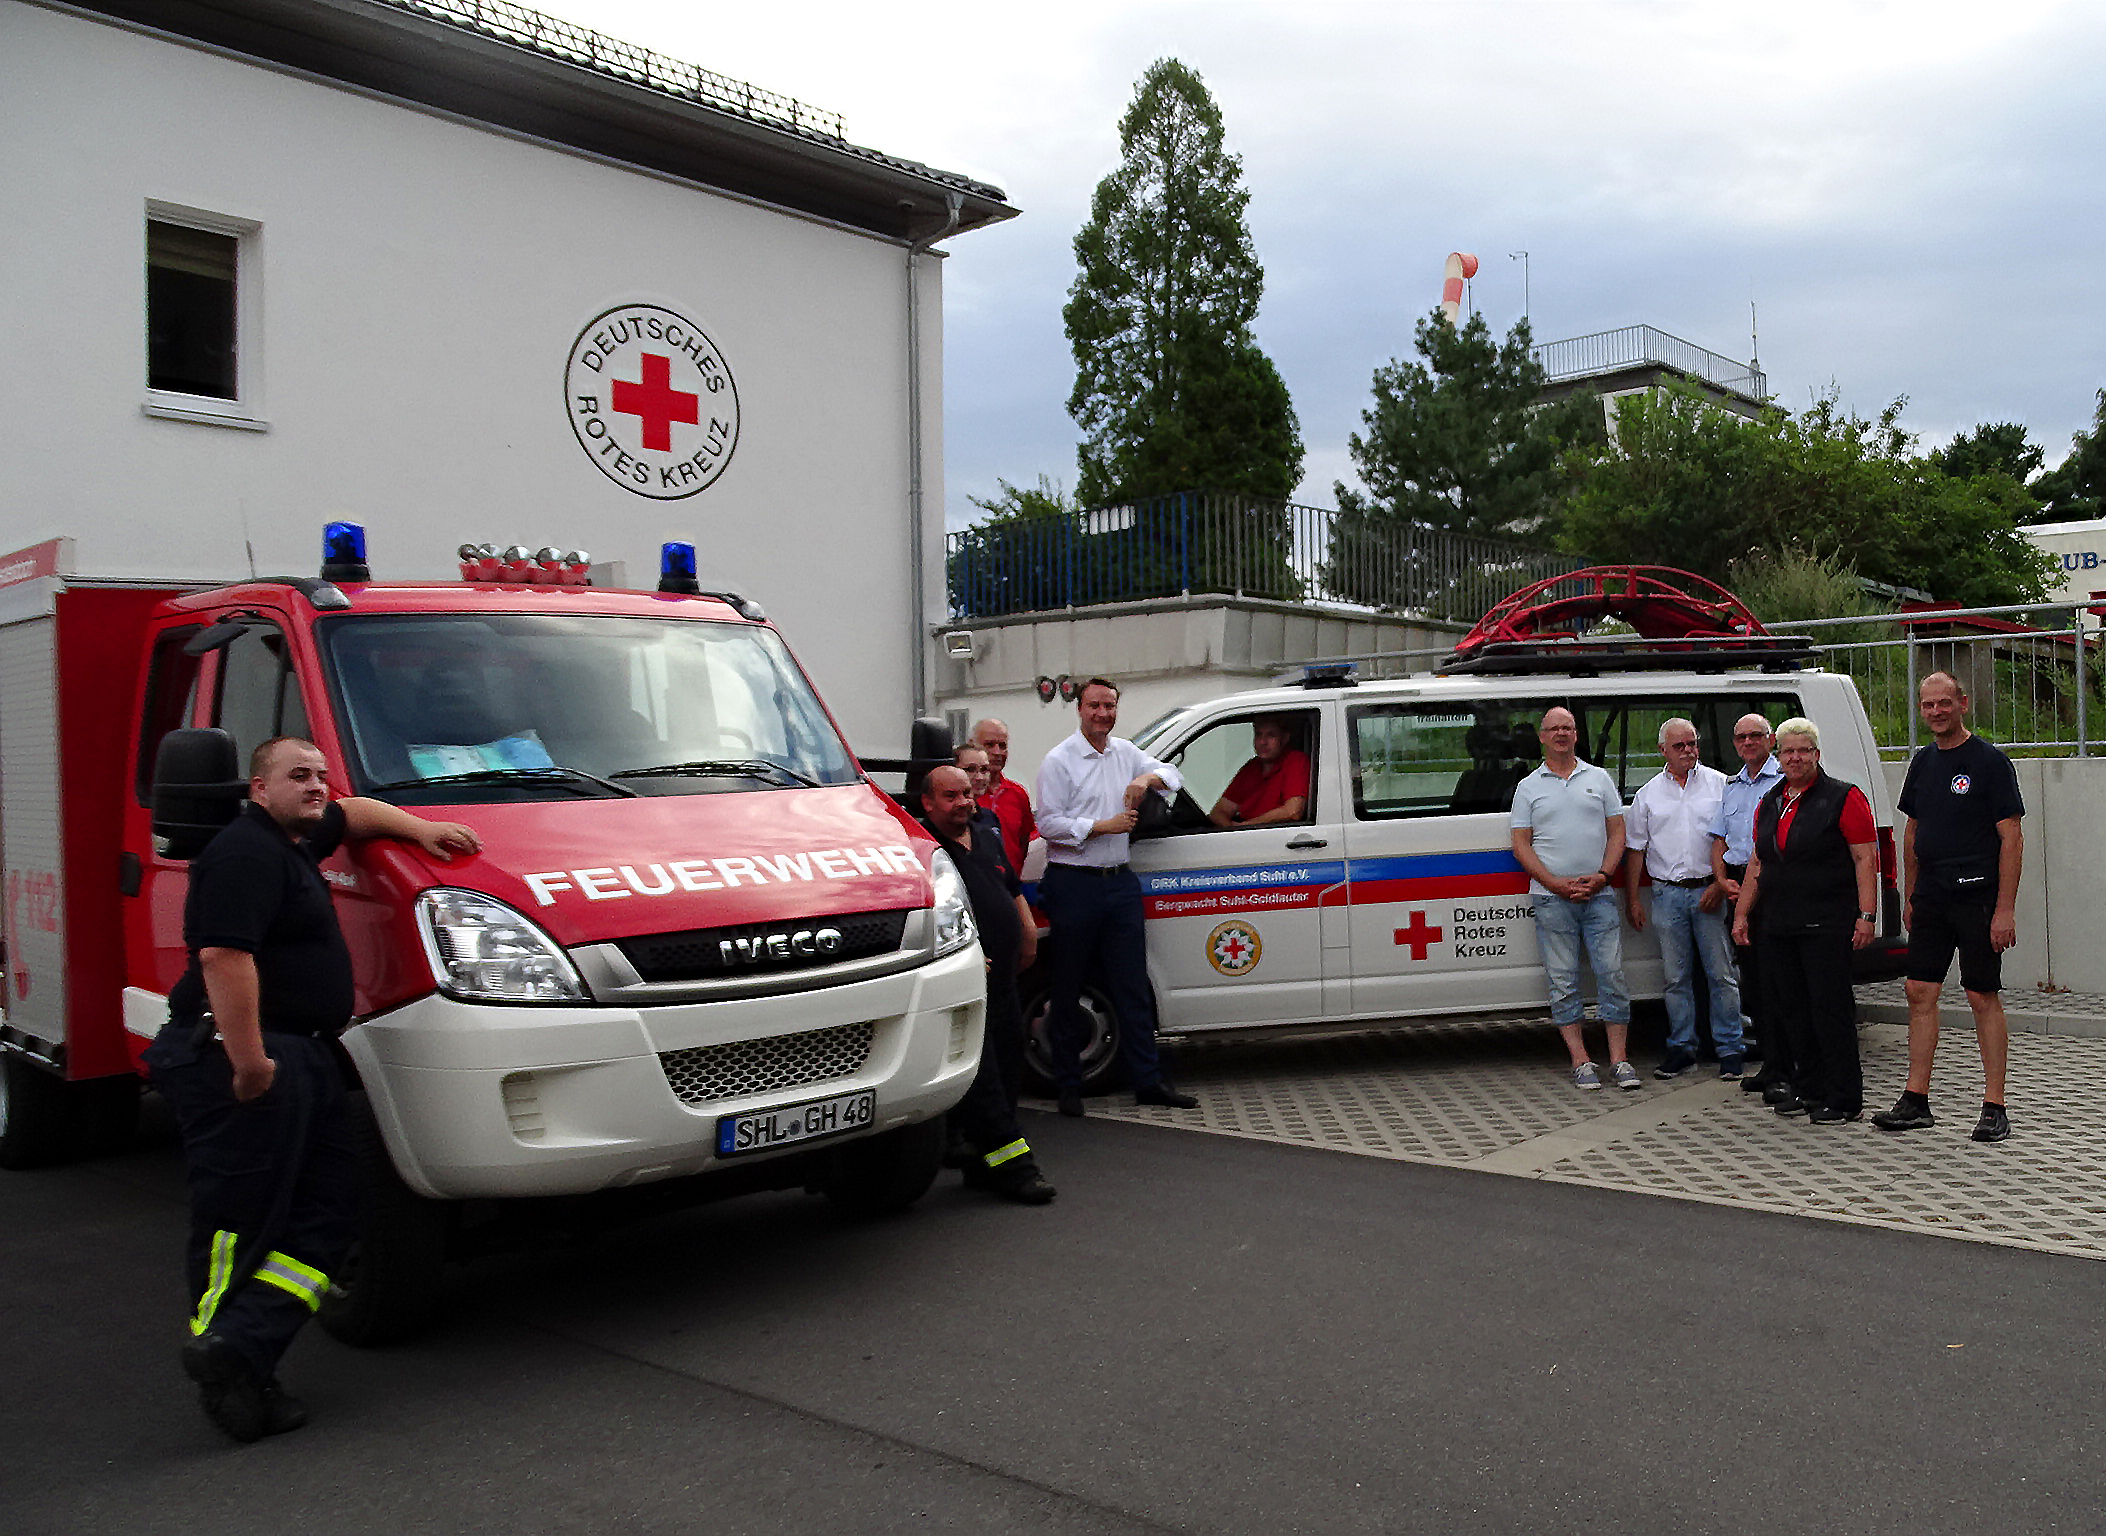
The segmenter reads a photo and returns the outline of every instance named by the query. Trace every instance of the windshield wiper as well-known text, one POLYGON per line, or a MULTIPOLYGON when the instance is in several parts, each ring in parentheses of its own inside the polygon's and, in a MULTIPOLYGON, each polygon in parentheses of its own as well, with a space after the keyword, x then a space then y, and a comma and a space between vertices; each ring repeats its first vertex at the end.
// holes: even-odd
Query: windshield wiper
POLYGON ((697 760, 620 771, 610 776, 616 780, 660 776, 735 776, 766 778, 779 775, 807 787, 817 787, 818 781, 784 765, 767 760, 749 759, 745 760, 697 760))
POLYGON ((575 788, 587 783, 623 797, 637 797, 638 791, 577 769, 560 766, 493 768, 390 782, 372 786, 372 792, 403 790, 450 784, 490 784, 539 781, 575 788))

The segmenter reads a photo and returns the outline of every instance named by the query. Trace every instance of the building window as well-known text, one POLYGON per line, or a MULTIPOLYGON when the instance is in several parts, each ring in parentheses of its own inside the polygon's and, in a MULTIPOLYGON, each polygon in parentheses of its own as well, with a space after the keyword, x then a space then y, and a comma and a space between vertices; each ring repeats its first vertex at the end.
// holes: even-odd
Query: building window
POLYGON ((256 302, 255 244, 258 225, 203 213, 149 205, 146 226, 146 356, 147 414, 257 428, 257 370, 254 357, 256 302))

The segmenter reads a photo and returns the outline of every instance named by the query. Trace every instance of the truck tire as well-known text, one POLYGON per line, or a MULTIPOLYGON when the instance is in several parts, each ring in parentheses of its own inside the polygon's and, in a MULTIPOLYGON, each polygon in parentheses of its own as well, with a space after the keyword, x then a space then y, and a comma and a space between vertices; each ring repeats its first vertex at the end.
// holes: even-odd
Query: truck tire
POLYGON ((360 1111, 364 1123, 359 1234, 332 1280, 318 1313, 321 1326, 338 1341, 356 1347, 375 1347, 405 1340, 426 1328, 438 1310, 450 1240, 453 1208, 449 1203, 427 1199, 410 1190, 396 1171, 369 1111, 360 1111))
POLYGON ((904 1210, 929 1190, 939 1172, 945 1144, 945 1121, 941 1115, 841 1147, 819 1191, 839 1210, 856 1217, 871 1217, 904 1210))
MULTIPOLYGON (((1107 996, 1094 985, 1087 985, 1081 995, 1081 1006, 1090 1026, 1079 1053, 1083 1094, 1092 1096, 1113 1091, 1120 1071, 1118 1018, 1107 996)), ((1032 994, 1025 1005, 1025 1091, 1038 1096, 1052 1096, 1055 1092, 1051 1053, 1046 1030, 1051 990, 1043 987, 1032 994)))
POLYGON ((80 1103, 70 1084, 57 1074, 11 1051, 0 1054, 0 1168, 21 1170, 51 1165, 76 1156, 81 1143, 80 1103))

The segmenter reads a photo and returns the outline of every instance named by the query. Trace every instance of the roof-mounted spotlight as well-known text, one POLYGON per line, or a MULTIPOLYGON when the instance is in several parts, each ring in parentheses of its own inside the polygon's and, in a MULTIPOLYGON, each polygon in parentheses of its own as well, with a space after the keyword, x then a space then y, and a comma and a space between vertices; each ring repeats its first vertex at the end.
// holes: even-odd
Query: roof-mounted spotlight
POLYGON ((954 660, 967 661, 975 659, 977 655, 976 637, 970 630, 952 630, 944 633, 942 637, 945 654, 954 660))
POLYGON ((332 521, 325 525, 323 541, 323 561, 320 572, 321 580, 332 583, 372 581, 367 559, 366 536, 362 525, 347 521, 332 521))

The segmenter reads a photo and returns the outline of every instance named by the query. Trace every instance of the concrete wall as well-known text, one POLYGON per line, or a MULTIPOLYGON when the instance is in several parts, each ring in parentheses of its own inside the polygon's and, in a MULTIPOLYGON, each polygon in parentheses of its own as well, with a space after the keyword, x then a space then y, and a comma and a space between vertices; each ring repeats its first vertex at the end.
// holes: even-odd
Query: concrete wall
MULTIPOLYGON (((2099 808, 2106 800, 2106 759, 2022 758, 2013 760, 2025 804, 2025 861, 2017 909, 2019 943, 2004 959, 2004 980, 2012 1007, 2025 1006, 2024 996, 2044 986, 2090 993, 2106 993, 2106 821, 2099 808)), ((1884 765, 1890 790, 1897 798, 1906 772, 1906 762, 1884 765)))
MULTIPOLYGON (((599 560, 625 559, 631 584, 652 582, 662 539, 695 540, 704 584, 749 592, 778 619, 860 749, 903 750, 919 639, 910 620, 905 250, 892 244, 398 104, 76 16, 0 0, 0 327, 10 358, 0 389, 0 552, 70 535, 83 573, 246 576, 314 572, 323 520, 346 516, 368 524, 376 576, 451 577, 453 548, 467 539, 586 548, 599 560), (653 500, 620 488, 594 468, 566 416, 565 362, 580 330, 610 307, 647 301, 687 314, 719 347, 738 388, 738 446, 720 480, 685 500, 653 500), (260 376, 256 430, 148 417, 143 314, 145 218, 152 202, 255 222, 260 326, 244 350, 260 376)), ((926 617, 941 615, 941 261, 922 259, 926 617)))
POLYGON ((1009 723, 1016 776, 1029 784, 1044 753, 1077 727, 1073 703, 1040 704, 1034 685, 1038 676, 1109 677, 1123 688, 1118 735, 1129 736, 1169 710, 1271 682, 1280 671, 1311 658, 1382 651, 1445 650, 1464 628, 1271 601, 1208 596, 1152 601, 980 620, 956 626, 972 633, 977 654, 973 661, 938 660, 936 692, 939 709, 962 712, 968 721, 992 715, 1009 723))

